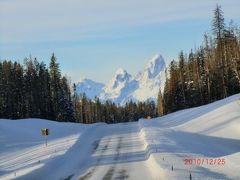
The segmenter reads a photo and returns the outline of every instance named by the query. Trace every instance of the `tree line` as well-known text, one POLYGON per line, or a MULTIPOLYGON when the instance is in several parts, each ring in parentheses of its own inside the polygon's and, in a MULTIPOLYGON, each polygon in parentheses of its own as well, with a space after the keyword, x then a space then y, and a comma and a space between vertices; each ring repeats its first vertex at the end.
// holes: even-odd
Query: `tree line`
POLYGON ((0 118, 16 119, 34 117, 39 118, 54 119, 58 119, 62 121, 69 119, 69 120, 73 119, 74 112, 73 111, 73 107, 71 99, 71 94, 67 78, 61 75, 59 68, 59 64, 56 62, 56 58, 53 53, 50 64, 48 69, 44 63, 45 62, 38 62, 36 58, 32 59, 31 57, 24 60, 24 66, 19 63, 5 60, 0 63, 0 118))
POLYGON ((182 109, 203 105, 229 96, 240 92, 240 28, 231 20, 228 26, 226 26, 223 13, 221 6, 217 5, 214 11, 214 16, 212 22, 212 34, 205 34, 204 37, 203 45, 196 49, 190 51, 187 55, 182 50, 179 54, 178 61, 173 60, 170 64, 167 72, 167 77, 164 92, 159 91, 157 108, 159 114, 162 115, 167 114, 182 109))
POLYGON ((101 102, 97 96, 94 100, 92 100, 87 98, 85 94, 80 94, 79 96, 76 92, 76 88, 74 84, 74 88, 73 102, 75 109, 76 114, 75 114, 77 122, 84 123, 90 123, 101 122, 112 123, 127 122, 136 121, 141 118, 153 117, 157 117, 158 116, 155 103, 152 101, 143 102, 139 102, 137 103, 132 101, 128 102, 123 106, 118 105, 113 102, 108 100, 104 102, 101 102))
POLYGON ((75 84, 71 88, 71 84, 67 77, 61 75, 60 67, 54 54, 53 54, 48 68, 44 62, 39 62, 36 58, 32 59, 31 57, 25 59, 23 65, 19 63, 5 60, 0 62, 0 118, 14 119, 29 118, 38 118, 49 119, 59 121, 66 121, 82 123, 91 123, 100 122, 113 123, 131 121, 135 121, 142 117, 148 117, 146 116, 157 117, 156 108, 154 102, 141 102, 137 103, 133 102, 129 102, 123 107, 117 105, 110 101, 102 102, 96 97, 94 100, 88 99, 85 94, 77 94, 75 84))

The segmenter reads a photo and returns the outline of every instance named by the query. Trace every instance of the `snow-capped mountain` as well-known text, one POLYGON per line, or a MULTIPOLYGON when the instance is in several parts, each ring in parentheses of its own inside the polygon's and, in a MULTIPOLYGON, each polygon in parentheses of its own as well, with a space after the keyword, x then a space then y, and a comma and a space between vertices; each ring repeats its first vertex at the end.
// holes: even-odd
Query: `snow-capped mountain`
POLYGON ((88 98, 93 99, 94 99, 96 95, 98 97, 102 91, 104 86, 104 84, 97 82, 94 81, 86 78, 82 78, 78 84, 76 86, 76 92, 79 94, 85 93, 88 98))
POLYGON ((113 78, 103 87, 103 84, 94 82, 95 81, 88 80, 87 83, 80 82, 77 87, 78 88, 82 90, 77 92, 85 92, 89 98, 93 98, 97 96, 103 101, 107 100, 111 100, 116 103, 123 105, 130 100, 135 101, 143 101, 152 100, 156 101, 159 89, 163 90, 166 78, 165 75, 166 65, 164 60, 161 55, 157 54, 152 58, 150 60, 146 65, 142 71, 141 71, 134 77, 125 70, 121 68, 117 70, 113 78), (78 87, 80 85, 81 88, 78 87))
POLYGON ((132 97, 138 101, 155 100, 156 100, 157 97, 159 92, 160 87, 163 92, 163 90, 166 78, 165 75, 166 65, 164 60, 161 55, 157 54, 151 59, 145 67, 143 71, 139 72, 135 78, 138 83, 138 87, 131 95, 132 97))
POLYGON ((131 82, 132 78, 132 76, 125 70, 121 68, 119 68, 116 72, 114 76, 109 82, 103 89, 103 91, 100 96, 100 99, 104 100, 108 100, 108 99, 113 101, 118 102, 120 97, 123 92, 123 90, 127 85, 128 87, 129 82, 131 82))

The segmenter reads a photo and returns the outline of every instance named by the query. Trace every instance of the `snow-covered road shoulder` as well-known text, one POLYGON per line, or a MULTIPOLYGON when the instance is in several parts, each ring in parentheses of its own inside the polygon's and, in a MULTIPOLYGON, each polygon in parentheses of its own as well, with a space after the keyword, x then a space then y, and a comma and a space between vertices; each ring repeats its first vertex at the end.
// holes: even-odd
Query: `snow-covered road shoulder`
POLYGON ((58 156, 63 155, 72 147, 81 136, 90 126, 70 123, 60 123, 46 120, 36 119, 26 119, 24 120, 0 120, 0 144, 1 142, 0 151, 0 179, 12 179, 16 177, 19 177, 32 171, 41 168, 50 161, 58 156), (41 135, 41 128, 49 128, 50 134, 47 138, 47 147, 44 141, 46 141, 45 137, 41 135))

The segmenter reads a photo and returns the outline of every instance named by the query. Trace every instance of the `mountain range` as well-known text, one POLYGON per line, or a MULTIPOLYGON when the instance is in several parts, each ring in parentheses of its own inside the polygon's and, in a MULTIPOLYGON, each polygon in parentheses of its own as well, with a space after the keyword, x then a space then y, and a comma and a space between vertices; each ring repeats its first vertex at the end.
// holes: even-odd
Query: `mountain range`
POLYGON ((82 79, 77 83, 76 90, 78 94, 85 93, 88 98, 92 99, 96 96, 100 98, 101 101, 110 100, 118 104, 123 105, 131 100, 135 102, 151 100, 156 101, 160 89, 163 91, 166 78, 165 74, 166 68, 166 64, 163 58, 160 54, 157 54, 151 58, 145 66, 142 71, 141 71, 134 77, 125 70, 121 68, 118 69, 113 77, 107 84, 103 84, 86 78, 82 79))

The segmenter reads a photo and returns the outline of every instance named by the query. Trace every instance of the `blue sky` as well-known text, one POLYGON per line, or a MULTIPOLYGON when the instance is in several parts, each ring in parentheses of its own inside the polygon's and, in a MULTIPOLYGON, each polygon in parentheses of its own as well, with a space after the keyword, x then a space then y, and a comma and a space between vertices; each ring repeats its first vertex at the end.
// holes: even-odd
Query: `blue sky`
POLYGON ((234 0, 223 1, 215 0, 203 0, 198 2, 190 0, 176 1, 178 0, 170 0, 166 1, 160 0, 122 0, 120 1, 108 0, 22 0, 0 0, 0 59, 9 59, 16 60, 20 62, 31 54, 31 55, 48 64, 52 51, 56 54, 63 73, 71 77, 72 81, 77 81, 84 76, 91 79, 105 83, 112 77, 117 68, 121 67, 125 69, 133 75, 143 68, 147 62, 155 53, 160 53, 168 63, 172 59, 177 57, 181 49, 188 53, 194 46, 201 45, 203 38, 203 33, 211 31, 211 21, 213 14, 213 10, 217 3, 221 5, 227 20, 232 19, 239 25, 240 23, 240 0, 234 0))

